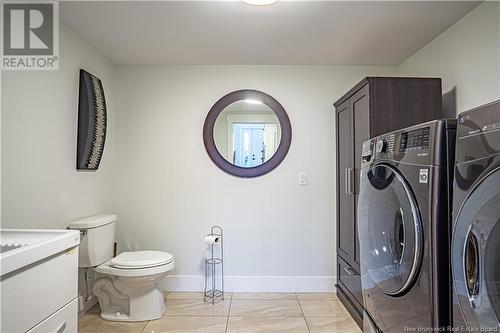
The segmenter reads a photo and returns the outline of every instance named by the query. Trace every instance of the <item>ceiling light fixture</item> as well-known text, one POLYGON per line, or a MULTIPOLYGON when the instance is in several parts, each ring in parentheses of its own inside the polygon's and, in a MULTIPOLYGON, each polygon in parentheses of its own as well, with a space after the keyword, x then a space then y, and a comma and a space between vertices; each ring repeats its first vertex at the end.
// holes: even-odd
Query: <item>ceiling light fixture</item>
POLYGON ((256 5, 260 6, 265 5, 270 5, 279 1, 280 0, 241 0, 244 2, 251 5, 256 5))

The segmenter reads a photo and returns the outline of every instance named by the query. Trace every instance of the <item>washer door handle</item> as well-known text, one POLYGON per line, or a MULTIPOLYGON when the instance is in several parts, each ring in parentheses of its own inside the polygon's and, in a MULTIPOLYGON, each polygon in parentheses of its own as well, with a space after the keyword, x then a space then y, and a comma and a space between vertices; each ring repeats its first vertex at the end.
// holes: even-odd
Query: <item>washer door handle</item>
POLYGON ((394 239, 395 260, 402 266, 405 253, 405 221, 403 211, 401 207, 397 212, 394 218, 394 230, 395 232, 394 239))
POLYGON ((471 224, 468 230, 464 247, 464 269, 465 283, 466 283, 469 302, 472 308, 476 308, 475 298, 479 294, 480 284, 480 252, 478 238, 473 229, 471 224))

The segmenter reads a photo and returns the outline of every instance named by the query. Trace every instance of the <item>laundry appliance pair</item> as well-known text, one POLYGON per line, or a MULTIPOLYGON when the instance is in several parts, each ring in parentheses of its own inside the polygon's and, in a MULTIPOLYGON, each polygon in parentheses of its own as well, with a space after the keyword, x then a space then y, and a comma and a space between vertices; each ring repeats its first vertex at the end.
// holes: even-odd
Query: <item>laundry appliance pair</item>
POLYGON ((500 101, 458 115, 458 120, 438 120, 396 131, 368 140, 363 146, 358 207, 358 231, 361 253, 361 273, 364 307, 364 331, 396 333, 415 331, 499 331, 500 305, 500 233, 500 212, 500 101))

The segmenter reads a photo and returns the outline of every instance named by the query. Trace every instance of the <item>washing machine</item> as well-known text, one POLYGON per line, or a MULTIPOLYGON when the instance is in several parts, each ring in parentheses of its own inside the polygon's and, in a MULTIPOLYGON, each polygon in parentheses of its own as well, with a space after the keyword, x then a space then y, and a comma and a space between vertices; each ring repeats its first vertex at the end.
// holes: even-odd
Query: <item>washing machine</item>
POLYGON ((453 300, 453 321, 455 331, 478 332, 500 332, 500 165, 500 100, 493 103, 459 114, 458 119, 453 204, 452 256, 453 300))
POLYGON ((450 245, 451 239, 451 191, 453 179, 454 148, 456 129, 456 120, 438 120, 414 126, 378 137, 363 143, 358 210, 358 234, 360 243, 361 276, 364 307, 364 331, 397 333, 416 331, 429 331, 437 328, 444 329, 450 325, 451 309, 450 245))

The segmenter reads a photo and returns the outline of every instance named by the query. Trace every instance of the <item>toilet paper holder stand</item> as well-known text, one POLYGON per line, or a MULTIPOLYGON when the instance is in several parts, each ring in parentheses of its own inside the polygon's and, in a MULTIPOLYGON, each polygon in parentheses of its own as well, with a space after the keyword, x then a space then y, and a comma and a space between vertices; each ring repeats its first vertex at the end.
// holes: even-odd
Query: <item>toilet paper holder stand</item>
POLYGON ((218 241, 214 243, 209 244, 209 254, 204 261, 205 274, 204 287, 204 302, 209 302, 213 304, 224 299, 224 268, 223 229, 219 226, 211 226, 210 233, 206 236, 218 237, 218 241), (217 271, 221 271, 218 276, 217 271), (217 251, 218 247, 221 250, 217 251), (220 288, 216 287, 220 285, 220 288))

